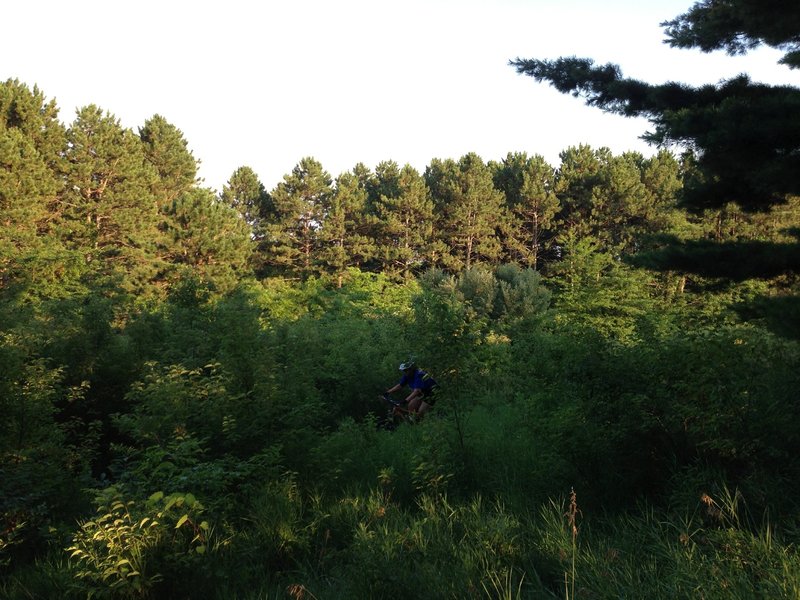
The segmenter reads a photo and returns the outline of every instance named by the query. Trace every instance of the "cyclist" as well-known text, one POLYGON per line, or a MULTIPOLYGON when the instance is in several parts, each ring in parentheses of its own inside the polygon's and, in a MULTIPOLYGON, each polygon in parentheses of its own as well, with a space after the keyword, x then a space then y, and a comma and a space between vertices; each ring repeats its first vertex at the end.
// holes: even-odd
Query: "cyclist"
POLYGON ((408 405, 409 411, 421 417, 435 404, 435 396, 434 392, 438 385, 434 379, 425 371, 417 367, 413 358, 400 364, 399 369, 403 374, 399 382, 391 388, 386 391, 386 394, 391 394, 407 386, 412 390, 405 400, 408 405))

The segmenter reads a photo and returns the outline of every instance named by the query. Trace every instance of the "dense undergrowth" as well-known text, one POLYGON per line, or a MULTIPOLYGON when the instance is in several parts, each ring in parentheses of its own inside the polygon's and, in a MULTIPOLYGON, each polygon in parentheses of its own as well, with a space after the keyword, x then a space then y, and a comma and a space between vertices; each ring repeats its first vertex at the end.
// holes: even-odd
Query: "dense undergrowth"
POLYGON ((83 107, 68 126, 59 121, 57 104, 18 81, 9 79, 0 92, 0 598, 305 599, 342 598, 799 598, 798 542, 800 337, 798 197, 753 214, 721 196, 697 213, 680 211, 681 189, 703 183, 702 158, 661 151, 653 157, 581 146, 565 149, 559 167, 520 152, 486 163, 476 155, 433 160, 423 173, 387 160, 371 171, 362 164, 334 179, 308 156, 269 194, 250 167, 238 168, 220 194, 201 186, 196 163, 180 130, 156 114, 135 133, 95 105, 83 107), (413 354, 441 385, 437 403, 425 420, 390 432, 377 427, 385 410, 377 396, 398 380, 397 364, 413 354))
POLYGON ((314 278, 301 285, 276 279, 243 284, 229 294, 216 295, 189 278, 162 303, 121 308, 112 297, 94 294, 29 310, 24 304, 5 304, 1 361, 4 403, 0 596, 11 598, 530 598, 797 598, 800 594, 797 518, 800 349, 795 341, 784 339, 694 295, 666 296, 657 276, 616 266, 612 274, 570 289, 567 279, 542 280, 537 273, 513 267, 474 269, 454 277, 435 272, 404 284, 353 270, 342 289, 314 278), (396 363, 413 351, 441 384, 441 397, 427 420, 388 433, 375 427, 382 410, 376 396, 396 380, 396 363))

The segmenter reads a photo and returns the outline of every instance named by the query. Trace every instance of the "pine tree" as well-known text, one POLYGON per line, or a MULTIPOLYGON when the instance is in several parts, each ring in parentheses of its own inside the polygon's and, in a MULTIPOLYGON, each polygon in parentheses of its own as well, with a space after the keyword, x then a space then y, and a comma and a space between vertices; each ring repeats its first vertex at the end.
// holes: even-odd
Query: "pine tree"
POLYGON ((271 194, 274 211, 267 226, 264 248, 264 262, 284 271, 304 278, 319 272, 319 230, 323 226, 333 193, 331 177, 315 159, 308 157, 302 159, 275 189, 271 194))
POLYGON ((576 147, 570 147, 560 153, 561 163, 556 173, 555 188, 561 207, 557 217, 559 233, 561 238, 568 232, 580 237, 589 235, 593 232, 592 215, 594 204, 595 189, 601 185, 603 180, 603 161, 611 154, 607 149, 593 150, 590 146, 582 144, 576 147))
MULTIPOLYGON (((589 105, 626 116, 647 117, 656 129, 643 137, 651 142, 660 144, 677 143, 695 150, 698 168, 702 176, 688 180, 683 199, 686 205, 696 210, 735 202, 748 209, 763 209, 774 203, 784 202, 789 195, 800 195, 800 123, 794 116, 800 112, 800 89, 789 86, 773 86, 752 82, 745 74, 721 83, 695 87, 672 82, 656 86, 624 77, 617 65, 594 66, 592 59, 564 58, 553 60, 519 59, 510 62, 519 72, 550 83, 562 92, 584 97, 589 105)), ((763 43, 787 51, 782 62, 792 68, 800 66, 800 5, 776 0, 701 0, 684 14, 664 24, 670 45, 685 48, 699 48, 705 51, 724 49, 733 54, 742 53, 763 43)))
POLYGON ((685 214, 677 208, 683 187, 683 177, 681 164, 672 153, 665 149, 661 149, 657 154, 644 160, 641 165, 641 178, 648 196, 641 222, 637 224, 645 234, 662 233, 673 233, 686 232, 690 227, 685 214))
MULTIPOLYGON (((662 148, 657 154, 643 161, 642 166, 642 180, 652 198, 650 204, 655 212, 662 215, 675 210, 683 184, 680 163, 671 152, 662 148)), ((657 220, 658 216, 654 216, 651 220, 657 220)))
POLYGON ((381 161, 376 167, 374 175, 369 180, 367 187, 370 202, 374 205, 378 203, 382 197, 397 197, 400 193, 400 178, 401 170, 398 164, 394 161, 381 161))
POLYGON ((629 252, 635 250, 635 241, 640 233, 646 228, 644 221, 645 215, 649 213, 648 201, 649 197, 645 186, 642 182, 640 166, 643 160, 641 154, 628 152, 618 156, 607 155, 603 170, 603 179, 600 186, 596 188, 593 200, 592 219, 597 237, 610 247, 622 252, 629 252))
POLYGON ((664 23, 670 46, 682 48, 698 48, 706 52, 723 49, 732 55, 742 54, 763 44, 787 51, 780 62, 792 68, 800 68, 800 7, 780 0, 703 0, 694 4, 690 10, 671 21, 664 23))
POLYGON ((509 153, 502 163, 493 165, 495 186, 504 192, 511 216, 506 237, 506 245, 511 258, 522 263, 529 268, 538 269, 543 253, 547 251, 554 238, 554 219, 559 207, 559 203, 554 186, 555 171, 540 154, 529 158, 526 153, 509 153))
POLYGON ((62 156, 66 145, 65 130, 57 118, 58 111, 53 101, 47 102, 36 87, 32 90, 14 79, 0 85, 0 216, 0 290, 9 286, 12 282, 25 283, 35 287, 60 278, 57 256, 62 255, 63 251, 54 235, 53 228, 57 197, 63 187, 62 156))
POLYGON ((171 224, 167 234, 170 249, 169 262, 177 266, 177 275, 189 273, 212 286, 221 293, 232 289, 240 279, 250 274, 249 263, 253 251, 250 228, 231 207, 219 202, 211 190, 204 188, 194 188, 178 196, 167 211, 171 224))
POLYGON ((425 178, 434 194, 435 202, 441 213, 441 239, 449 249, 449 255, 441 257, 446 266, 455 270, 468 269, 474 264, 481 261, 496 262, 501 255, 502 249, 497 231, 505 219, 503 207, 505 200, 503 193, 494 187, 492 172, 478 155, 471 153, 461 158, 457 164, 453 161, 433 161, 426 171, 425 178))
POLYGON ((59 110, 54 100, 47 100, 37 86, 32 89, 15 79, 10 79, 0 85, 0 126, 6 130, 15 129, 20 131, 32 144, 44 164, 55 173, 60 173, 63 169, 63 155, 65 147, 65 129, 58 117, 59 110))
POLYGON ((221 192, 220 199, 223 203, 233 208, 252 229, 254 238, 258 239, 263 236, 261 229, 261 216, 270 212, 270 198, 265 188, 252 168, 247 166, 242 166, 235 170, 221 192))
POLYGON ((344 173, 337 178, 335 188, 324 223, 319 232, 320 244, 320 260, 326 271, 335 275, 339 288, 342 284, 345 271, 349 267, 358 267, 371 258, 374 252, 374 241, 368 236, 369 226, 366 213, 368 193, 355 171, 351 173, 344 173))
POLYGON ((413 272, 435 260, 431 253, 432 249, 435 217, 433 203, 428 189, 423 179, 415 169, 409 165, 405 165, 398 175, 392 186, 385 186, 376 207, 377 217, 377 250, 383 271, 401 278, 408 278, 413 272))
MULTIPOLYGON (((630 253, 640 246, 642 236, 662 231, 674 220, 675 195, 680 188, 680 182, 670 178, 669 168, 677 169, 677 162, 668 163, 669 153, 662 154, 657 159, 647 160, 639 153, 629 152, 615 157, 606 147, 595 151, 584 145, 566 149, 561 155, 562 162, 557 174, 555 187, 562 205, 558 218, 562 237, 568 232, 579 238, 589 236, 599 242, 604 251, 630 253)), ((670 175, 677 178, 678 172, 673 170, 670 175)))
POLYGON ((116 118, 95 106, 89 106, 80 110, 68 133, 66 186, 60 201, 62 213, 62 234, 68 247, 82 251, 87 263, 95 263, 92 269, 102 276, 120 276, 125 289, 136 294, 142 293, 163 266, 157 252, 158 227, 162 222, 158 200, 153 191, 157 186, 158 174, 147 156, 141 139, 130 130, 122 128, 116 118))
POLYGON ((160 115, 154 115, 139 130, 139 135, 142 141, 147 159, 153 166, 158 174, 158 178, 155 191, 156 195, 165 207, 182 193, 192 188, 197 182, 197 161, 192 154, 182 132, 160 115))

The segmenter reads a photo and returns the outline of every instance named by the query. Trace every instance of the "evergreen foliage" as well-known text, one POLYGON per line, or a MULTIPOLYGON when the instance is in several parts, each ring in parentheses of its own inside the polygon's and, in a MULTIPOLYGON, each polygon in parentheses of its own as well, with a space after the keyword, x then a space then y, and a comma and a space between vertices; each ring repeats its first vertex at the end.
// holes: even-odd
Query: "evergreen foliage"
POLYGON ((160 115, 154 115, 139 130, 139 135, 144 145, 147 159, 155 168, 158 174, 157 195, 163 204, 167 204, 174 200, 180 194, 189 190, 197 181, 197 162, 188 148, 188 143, 183 136, 182 132, 160 115))
POLYGON ((243 166, 235 170, 231 177, 223 188, 220 197, 222 202, 237 211, 240 215, 253 229, 254 237, 259 238, 263 236, 261 218, 269 212, 269 196, 265 188, 251 167, 243 166))
POLYGON ((798 31, 800 30, 800 10, 795 6, 774 0, 759 2, 752 0, 706 0, 694 4, 689 11, 664 24, 670 45, 681 48, 699 48, 706 52, 722 49, 733 55, 742 54, 763 44, 788 51, 780 62, 794 68, 800 66, 798 31))
POLYGON ((494 187, 491 170, 478 155, 472 153, 464 156, 457 162, 450 160, 432 162, 425 174, 428 185, 432 189, 441 213, 440 238, 450 251, 440 259, 445 266, 454 270, 467 269, 482 261, 493 261, 501 256, 501 247, 496 230, 504 218, 504 201, 502 193, 494 187))
POLYGON ((267 219, 267 242, 265 248, 265 260, 270 264, 283 269, 294 275, 306 278, 319 272, 320 234, 333 193, 331 177, 317 160, 308 157, 301 160, 276 188, 271 193, 274 212, 267 219))
POLYGON ((375 252, 374 242, 369 236, 369 222, 366 212, 368 193, 365 186, 354 173, 346 173, 337 178, 334 192, 329 210, 325 216, 325 220, 320 232, 321 254, 320 259, 326 271, 334 275, 340 288, 348 267, 359 267, 369 261, 375 252))
MULTIPOLYGON (((684 201, 696 209, 715 207, 734 202, 751 209, 759 209, 785 201, 787 196, 800 194, 800 180, 797 175, 800 131, 794 117, 800 102, 800 90, 790 86, 772 86, 752 82, 746 75, 696 88, 675 82, 653 85, 623 77, 618 65, 595 66, 591 59, 570 57, 551 60, 517 58, 511 62, 518 72, 552 84, 557 90, 586 98, 587 104, 625 116, 643 116, 650 120, 655 129, 644 136, 649 141, 660 144, 676 143, 695 151, 701 176, 688 180, 684 201)), ((722 48, 736 54, 765 43, 788 51, 782 62, 792 67, 798 66, 798 43, 800 27, 800 12, 796 7, 780 2, 761 3, 750 0, 706 0, 697 3, 686 13, 664 24, 670 45, 685 48, 699 48, 706 51, 722 48)))
POLYGON ((436 263, 435 225, 436 219, 432 198, 423 178, 410 165, 406 165, 397 175, 391 186, 385 182, 382 187, 384 191, 375 203, 375 211, 377 219, 376 230, 376 240, 378 247, 382 249, 381 263, 383 271, 407 278, 414 272, 436 263))
POLYGON ((142 141, 129 130, 123 129, 116 118, 95 106, 89 106, 79 111, 74 122, 67 132, 67 170, 64 192, 59 199, 61 235, 67 248, 83 250, 88 270, 95 276, 103 278, 120 278, 132 294, 140 294, 156 276, 161 266, 157 258, 158 229, 161 222, 158 203, 152 191, 158 174, 146 157, 142 141))
POLYGON ((528 157, 525 153, 509 153, 501 164, 490 164, 494 171, 495 187, 505 193, 506 203, 510 208, 514 219, 508 229, 506 243, 510 256, 535 270, 543 260, 543 256, 552 257, 548 255, 555 240, 555 218, 560 206, 559 201, 555 193, 555 171, 541 156, 528 157))
POLYGON ((219 202, 211 191, 203 188, 194 188, 177 198, 166 211, 170 220, 166 230, 168 258, 171 264, 190 267, 189 273, 213 284, 223 292, 234 288, 239 278, 249 271, 248 265, 252 252, 251 230, 233 209, 219 202))

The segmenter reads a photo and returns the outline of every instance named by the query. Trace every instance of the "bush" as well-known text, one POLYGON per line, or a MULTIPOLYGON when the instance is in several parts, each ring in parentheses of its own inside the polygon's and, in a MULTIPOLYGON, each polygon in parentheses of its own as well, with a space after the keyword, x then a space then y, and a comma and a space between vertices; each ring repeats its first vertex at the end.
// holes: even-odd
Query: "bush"
POLYGON ((179 570, 197 569, 208 547, 208 537, 211 529, 208 521, 199 521, 203 508, 191 494, 173 494, 166 496, 161 492, 154 494, 144 503, 125 499, 119 489, 111 487, 99 493, 97 499, 97 514, 94 519, 83 522, 73 538, 73 545, 67 548, 71 561, 79 568, 76 574, 80 587, 91 597, 113 597, 134 598, 148 597, 167 577, 174 586, 179 570))

